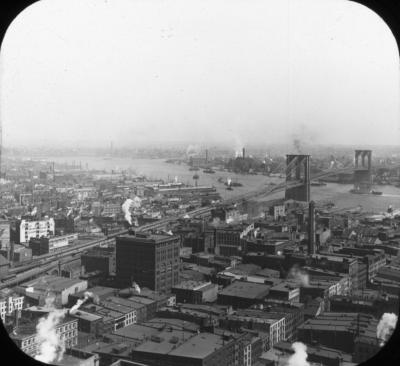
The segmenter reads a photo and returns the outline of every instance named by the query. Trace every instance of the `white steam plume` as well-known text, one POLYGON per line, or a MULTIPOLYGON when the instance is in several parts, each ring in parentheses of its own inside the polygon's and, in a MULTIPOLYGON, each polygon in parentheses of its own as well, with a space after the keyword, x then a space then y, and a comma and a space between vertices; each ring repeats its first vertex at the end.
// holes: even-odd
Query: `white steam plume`
POLYGON ((45 307, 51 309, 47 316, 40 318, 36 328, 37 333, 36 336, 39 352, 35 357, 36 360, 46 363, 50 363, 56 361, 61 361, 65 351, 65 346, 59 335, 57 333, 57 326, 65 316, 67 311, 66 309, 56 309, 53 305, 55 297, 45 299, 46 304, 45 307))
POLYGON ((131 199, 127 199, 122 205, 122 211, 124 212, 126 221, 128 221, 129 224, 132 225, 132 216, 130 210, 130 209, 133 204, 133 200, 131 199))
POLYGON ((309 276, 305 271, 301 269, 297 266, 293 266, 290 270, 288 278, 290 278, 294 279, 297 284, 302 287, 309 287, 309 276))
POLYGON ((198 145, 189 145, 186 151, 186 155, 190 157, 190 156, 194 156, 199 154, 200 152, 200 146, 198 145))
POLYGON ((377 326, 377 337, 380 343, 380 346, 383 346, 389 338, 391 334, 395 328, 397 323, 398 317, 396 314, 392 313, 384 313, 381 318, 377 326))
POLYGON ((294 342, 291 347, 294 351, 294 354, 293 354, 289 357, 287 361, 286 366, 310 366, 310 364, 307 360, 308 355, 307 354, 306 349, 307 351, 307 346, 304 344, 300 342, 294 342))
POLYGON ((122 210, 125 215, 125 220, 128 221, 129 225, 132 225, 132 215, 130 210, 132 206, 134 208, 138 208, 141 206, 142 202, 142 201, 139 197, 135 197, 133 200, 129 198, 122 204, 122 210))
POLYGON ((84 303, 91 298, 98 302, 98 298, 96 294, 95 296, 92 292, 86 291, 84 294, 84 298, 82 299, 78 299, 76 303, 69 311, 69 313, 73 315, 83 304, 84 303))
POLYGON ((30 214, 32 216, 36 215, 37 211, 37 207, 34 207, 30 214))
POLYGON ((137 283, 135 282, 133 282, 132 286, 137 293, 139 294, 141 293, 141 289, 137 283))
POLYGON ((227 185, 230 186, 232 181, 229 177, 227 180, 227 185))

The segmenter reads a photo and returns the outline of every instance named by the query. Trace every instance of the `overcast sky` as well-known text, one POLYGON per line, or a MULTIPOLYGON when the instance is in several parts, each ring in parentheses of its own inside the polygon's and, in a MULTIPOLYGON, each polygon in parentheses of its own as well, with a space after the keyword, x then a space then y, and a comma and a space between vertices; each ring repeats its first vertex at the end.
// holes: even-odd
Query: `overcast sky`
POLYGON ((297 137, 306 143, 340 144, 400 144, 399 85, 399 58, 395 40, 386 24, 374 13, 361 5, 343 0, 43 0, 28 8, 15 19, 6 34, 1 50, 1 116, 4 146, 10 146, 73 143, 78 144, 125 146, 157 141, 189 141, 201 144, 227 142, 236 148, 253 143, 287 142, 297 137))

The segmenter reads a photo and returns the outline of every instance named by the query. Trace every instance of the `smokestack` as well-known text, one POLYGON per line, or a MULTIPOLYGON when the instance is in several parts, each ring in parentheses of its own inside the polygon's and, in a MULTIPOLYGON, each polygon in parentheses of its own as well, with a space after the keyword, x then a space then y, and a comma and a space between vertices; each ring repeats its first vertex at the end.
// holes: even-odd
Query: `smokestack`
POLYGON ((206 149, 206 154, 205 158, 206 160, 206 164, 208 161, 208 149, 206 149))
POLYGON ((245 149, 243 146, 242 151, 242 156, 244 160, 245 158, 245 149))
POLYGON ((10 241, 9 254, 9 258, 8 258, 10 262, 10 266, 13 267, 14 250, 14 244, 13 240, 10 241))
POLYGON ((309 204, 309 213, 308 234, 308 254, 310 255, 315 254, 316 237, 315 228, 315 204, 312 200, 309 204))

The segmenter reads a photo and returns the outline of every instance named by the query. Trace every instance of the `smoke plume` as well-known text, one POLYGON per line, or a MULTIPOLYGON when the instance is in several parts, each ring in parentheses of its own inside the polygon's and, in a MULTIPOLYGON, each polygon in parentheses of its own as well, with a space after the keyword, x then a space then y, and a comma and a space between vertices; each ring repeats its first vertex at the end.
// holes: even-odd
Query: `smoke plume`
POLYGON ((57 326, 65 316, 67 311, 66 309, 58 309, 54 308, 54 297, 50 297, 45 299, 45 307, 51 309, 47 316, 40 318, 36 328, 37 333, 36 337, 38 344, 38 349, 39 353, 35 356, 36 360, 46 363, 50 363, 56 361, 61 361, 65 351, 65 346, 59 335, 57 333, 57 326))
POLYGON ((390 337, 397 324, 398 317, 396 314, 392 313, 384 313, 381 318, 377 326, 377 337, 380 343, 380 346, 383 346, 387 341, 390 337))
POLYGON ((189 145, 186 151, 186 155, 190 157, 191 156, 199 155, 200 151, 200 146, 198 145, 189 145))
POLYGON ((139 294, 141 293, 141 289, 137 283, 135 282, 133 282, 132 286, 137 293, 139 294))
POLYGON ((228 178, 227 181, 227 185, 230 186, 232 181, 231 178, 228 178))
POLYGON ((141 206, 141 200, 139 197, 135 196, 133 200, 129 198, 122 204, 122 211, 124 212, 126 221, 131 225, 132 225, 132 216, 130 210, 132 208, 140 208, 141 206))
POLYGON ((294 354, 293 354, 289 357, 287 361, 286 366, 310 366, 310 364, 307 360, 308 355, 307 354, 306 349, 307 351, 307 346, 304 344, 300 342, 294 342, 291 347, 294 351, 294 354))
POLYGON ((37 207, 34 207, 30 214, 32 216, 36 215, 37 211, 37 207))
POLYGON ((122 205, 122 210, 124 213, 126 221, 131 225, 132 225, 132 218, 131 214, 130 209, 133 203, 133 200, 131 199, 127 199, 122 205))
POLYGON ((302 287, 309 287, 309 275, 303 270, 297 266, 293 266, 290 270, 288 277, 288 278, 293 279, 294 279, 297 284, 302 287))
POLYGON ((84 303, 91 298, 94 299, 95 302, 98 302, 98 298, 96 294, 95 296, 92 292, 86 291, 84 294, 84 298, 82 299, 78 299, 78 301, 76 303, 69 311, 70 314, 75 314, 76 312, 83 304, 84 303))

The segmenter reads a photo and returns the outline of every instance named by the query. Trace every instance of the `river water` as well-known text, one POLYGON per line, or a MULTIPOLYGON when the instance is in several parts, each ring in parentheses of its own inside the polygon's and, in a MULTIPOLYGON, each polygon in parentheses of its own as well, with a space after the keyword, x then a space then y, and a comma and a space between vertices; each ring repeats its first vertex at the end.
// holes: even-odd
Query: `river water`
MULTIPOLYGON (((198 185, 215 186, 223 198, 231 198, 259 188, 264 187, 270 183, 279 183, 284 182, 282 178, 259 175, 236 174, 223 171, 217 171, 213 174, 204 173, 202 169, 198 171, 189 171, 187 165, 166 163, 164 159, 151 159, 107 158, 88 156, 54 157, 47 156, 39 159, 46 161, 55 161, 57 170, 57 163, 77 164, 81 163, 83 169, 87 169, 104 170, 108 172, 124 170, 130 170, 138 175, 144 175, 151 179, 162 179, 166 181, 172 181, 177 177, 178 181, 187 184, 194 185, 193 175, 197 173, 199 177, 198 181, 198 185), (234 187, 232 191, 226 190, 224 183, 228 178, 241 183, 243 187, 234 187), (223 182, 218 182, 218 178, 222 178, 223 182)), ((363 211, 374 212, 379 212, 386 211, 390 204, 395 208, 400 208, 400 188, 392 186, 379 186, 375 189, 383 192, 383 196, 369 195, 360 195, 349 193, 353 185, 329 183, 327 185, 318 187, 314 186, 311 187, 311 196, 314 201, 330 201, 334 202, 337 208, 352 208, 362 205, 363 211)), ((278 192, 271 195, 258 198, 259 202, 283 197, 285 192, 278 192)))

